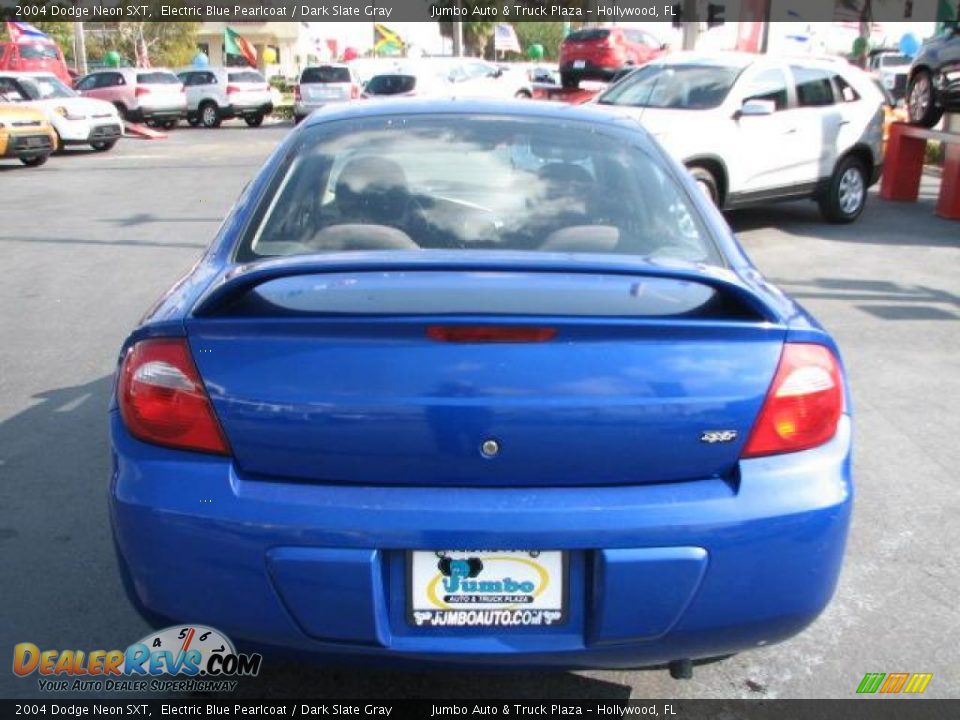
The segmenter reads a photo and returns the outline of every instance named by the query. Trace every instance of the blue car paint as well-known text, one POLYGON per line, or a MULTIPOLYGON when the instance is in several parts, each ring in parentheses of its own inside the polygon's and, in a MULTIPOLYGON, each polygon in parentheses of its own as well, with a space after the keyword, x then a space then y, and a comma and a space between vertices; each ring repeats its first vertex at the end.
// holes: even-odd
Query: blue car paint
MULTIPOLYGON (((395 662, 552 666, 626 667, 725 654, 786 639, 813 621, 830 600, 839 574, 852 504, 850 397, 838 434, 824 446, 798 453, 740 461, 703 476, 670 483, 640 482, 586 486, 461 486, 431 487, 409 481, 390 482, 391 458, 383 454, 381 475, 366 482, 309 482, 313 467, 296 479, 251 472, 234 459, 173 450, 140 442, 128 433, 113 402, 109 418, 114 464, 110 485, 111 514, 118 555, 134 603, 156 619, 210 624, 241 640, 327 656, 365 656, 395 662), (406 622, 405 564, 407 550, 461 547, 520 547, 569 550, 569 621, 546 628, 414 628, 406 622)), ((445 270, 458 263, 521 272, 543 269, 679 278, 718 287, 742 297, 763 316, 763 331, 780 340, 836 345, 810 315, 766 281, 751 265, 720 214, 701 195, 684 169, 665 155, 635 124, 591 110, 562 108, 550 104, 396 103, 335 109, 313 117, 279 146, 237 202, 204 259, 153 307, 123 347, 152 336, 190 336, 192 347, 225 331, 225 322, 203 318, 203 309, 237 287, 305 271, 327 273, 434 263, 445 270), (637 258, 498 254, 475 258, 356 253, 239 265, 231 261, 236 243, 267 187, 303 134, 320 124, 367 113, 420 113, 512 113, 603 123, 660 156, 701 213, 728 264, 726 268, 666 269, 637 258)), ((664 339, 675 341, 691 331, 666 322, 664 339)), ((203 373, 229 373, 229 367, 198 359, 203 373)), ((219 414, 230 411, 211 384, 209 388, 219 414)), ((747 329, 712 323, 734 337, 747 329)))

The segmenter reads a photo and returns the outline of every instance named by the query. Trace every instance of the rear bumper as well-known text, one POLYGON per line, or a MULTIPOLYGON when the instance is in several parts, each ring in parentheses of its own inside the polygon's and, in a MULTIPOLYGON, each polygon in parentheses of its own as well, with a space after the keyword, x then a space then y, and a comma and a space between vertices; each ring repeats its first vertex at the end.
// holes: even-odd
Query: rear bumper
POLYGON ((224 117, 237 117, 259 115, 267 115, 273 112, 273 103, 269 102, 260 102, 252 104, 235 104, 227 106, 221 109, 221 112, 224 117))
POLYGON ((159 106, 149 106, 141 105, 135 114, 140 120, 157 120, 180 119, 186 117, 186 104, 184 100, 183 104, 159 106))
POLYGON ((568 667, 627 667, 722 655, 786 639, 813 621, 830 600, 839 574, 851 510, 850 425, 846 418, 833 441, 812 451, 743 462, 736 482, 716 478, 684 483, 626 487, 506 489, 322 486, 259 480, 238 475, 229 460, 162 449, 131 439, 115 412, 110 415, 115 467, 110 485, 111 515, 119 557, 136 605, 164 619, 213 625, 237 640, 330 656, 349 654, 401 661, 568 667), (547 628, 471 629, 409 627, 405 611, 405 550, 467 547, 569 549, 568 621, 547 628))
POLYGON ((609 80, 622 68, 623 63, 617 62, 612 59, 606 64, 601 64, 592 60, 586 59, 577 59, 573 60, 564 61, 560 66, 561 73, 576 76, 581 79, 609 80), (576 67, 576 64, 581 61, 584 63, 584 67, 576 67))

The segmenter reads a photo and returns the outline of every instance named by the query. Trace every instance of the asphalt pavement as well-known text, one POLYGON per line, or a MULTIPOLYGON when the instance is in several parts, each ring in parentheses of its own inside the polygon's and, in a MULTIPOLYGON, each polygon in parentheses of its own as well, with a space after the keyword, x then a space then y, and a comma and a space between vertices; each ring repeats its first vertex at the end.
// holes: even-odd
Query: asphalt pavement
MULTIPOLYGON (((933 672, 926 697, 960 697, 960 563, 955 549, 960 546, 960 412, 960 225, 934 217, 935 179, 927 178, 917 204, 888 204, 873 195, 863 216, 855 226, 825 226, 810 201, 734 213, 728 218, 761 270, 810 308, 839 341, 850 376, 856 415, 856 508, 846 561, 836 598, 821 618, 795 639, 697 668, 691 681, 675 681, 663 670, 604 672, 389 672, 360 667, 325 667, 277 659, 266 663, 260 677, 241 682, 238 694, 251 697, 609 698, 850 698, 866 672, 933 672)), ((125 140, 110 154, 72 151, 35 170, 0 162, 0 539, 0 658, 19 642, 30 641, 43 648, 111 649, 125 647, 148 632, 122 593, 111 546, 106 501, 110 457, 106 431, 106 410, 118 347, 147 307, 199 258, 229 206, 290 126, 251 128, 232 122, 217 130, 178 128, 166 141, 125 140)), ((36 679, 22 679, 0 670, 0 697, 37 697, 36 679)))

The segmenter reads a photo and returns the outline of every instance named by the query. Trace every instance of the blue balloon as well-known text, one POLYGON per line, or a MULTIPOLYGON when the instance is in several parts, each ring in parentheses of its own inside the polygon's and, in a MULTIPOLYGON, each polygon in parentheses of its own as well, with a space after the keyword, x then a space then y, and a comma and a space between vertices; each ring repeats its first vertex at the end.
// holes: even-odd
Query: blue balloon
POLYGON ((193 57, 192 64, 197 67, 206 67, 209 63, 209 59, 207 55, 203 52, 199 52, 193 57))
POLYGON ((899 42, 899 48, 900 52, 909 57, 915 57, 918 53, 921 47, 921 43, 918 37, 913 32, 908 32, 903 35, 899 42))

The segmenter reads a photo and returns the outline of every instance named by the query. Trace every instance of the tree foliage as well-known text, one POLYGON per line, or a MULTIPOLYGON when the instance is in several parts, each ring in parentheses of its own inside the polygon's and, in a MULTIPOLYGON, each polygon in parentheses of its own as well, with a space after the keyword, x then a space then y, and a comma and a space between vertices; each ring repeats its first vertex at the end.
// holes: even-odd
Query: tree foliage
POLYGON ((133 64, 138 56, 137 47, 140 42, 146 47, 151 65, 176 67, 189 64, 197 50, 197 34, 201 23, 191 22, 121 22, 85 23, 87 55, 91 61, 99 61, 111 50, 118 51, 125 63, 133 64))

